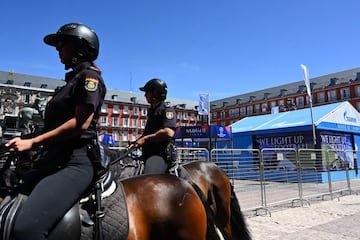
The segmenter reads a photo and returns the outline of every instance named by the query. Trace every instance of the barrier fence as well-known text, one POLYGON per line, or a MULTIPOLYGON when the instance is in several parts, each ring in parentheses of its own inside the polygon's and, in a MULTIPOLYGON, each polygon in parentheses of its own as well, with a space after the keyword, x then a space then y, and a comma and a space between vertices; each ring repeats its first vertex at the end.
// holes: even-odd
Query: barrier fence
POLYGON ((318 200, 333 199, 346 194, 357 194, 360 188, 360 179, 358 173, 357 159, 360 153, 357 151, 335 151, 331 149, 304 149, 282 148, 266 148, 261 150, 255 149, 214 149, 210 152, 204 148, 178 148, 178 161, 182 162, 198 160, 202 160, 211 161, 215 163, 225 171, 233 185, 243 211, 255 211, 258 215, 261 210, 270 214, 270 207, 286 204, 297 205, 310 204, 311 201, 318 200))

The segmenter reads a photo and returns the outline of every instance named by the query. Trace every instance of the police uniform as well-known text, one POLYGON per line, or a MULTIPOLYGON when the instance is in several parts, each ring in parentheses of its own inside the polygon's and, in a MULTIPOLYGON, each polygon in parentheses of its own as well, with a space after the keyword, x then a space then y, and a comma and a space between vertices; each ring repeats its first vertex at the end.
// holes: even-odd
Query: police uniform
MULTIPOLYGON (((169 144, 175 144, 175 136, 162 142, 145 142, 142 147, 142 155, 144 159, 145 163, 145 173, 166 172, 168 169, 169 162, 167 160, 167 156, 166 149, 169 144), (153 163, 148 163, 148 161, 152 161, 153 163), (157 167, 155 162, 159 164, 157 167), (155 158, 157 161, 153 161, 155 158)), ((143 136, 149 135, 154 133, 161 129, 166 128, 172 128, 175 132, 176 126, 176 114, 173 108, 163 101, 160 101, 155 108, 150 108, 148 112, 148 117, 144 131, 143 136)))
POLYGON ((87 154, 87 145, 96 135, 96 124, 99 117, 99 112, 105 96, 106 90, 104 83, 99 71, 88 62, 76 66, 71 72, 67 73, 65 79, 66 85, 54 94, 53 98, 48 102, 45 112, 44 130, 49 131, 61 125, 68 120, 74 117, 75 113, 75 107, 80 104, 92 105, 94 112, 94 117, 88 129, 80 136, 61 143, 44 146, 41 158, 37 167, 24 175, 24 183, 22 187, 22 192, 26 194, 30 193, 29 197, 20 210, 14 226, 14 231, 19 238, 24 237, 25 232, 27 235, 27 239, 39 239, 39 232, 43 233, 44 240, 49 231, 80 198, 82 194, 86 191, 92 182, 94 174, 93 166, 87 154))

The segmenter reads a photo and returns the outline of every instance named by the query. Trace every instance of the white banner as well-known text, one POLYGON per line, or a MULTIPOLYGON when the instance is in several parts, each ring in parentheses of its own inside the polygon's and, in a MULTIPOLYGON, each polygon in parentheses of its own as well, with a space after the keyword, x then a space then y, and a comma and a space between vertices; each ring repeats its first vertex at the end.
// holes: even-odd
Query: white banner
POLYGON ((209 113, 209 94, 200 94, 199 97, 199 103, 198 114, 201 115, 208 115, 209 113))
POLYGON ((304 78, 305 83, 308 96, 311 98, 311 90, 310 81, 308 69, 305 65, 301 64, 300 65, 303 70, 305 79, 304 78))

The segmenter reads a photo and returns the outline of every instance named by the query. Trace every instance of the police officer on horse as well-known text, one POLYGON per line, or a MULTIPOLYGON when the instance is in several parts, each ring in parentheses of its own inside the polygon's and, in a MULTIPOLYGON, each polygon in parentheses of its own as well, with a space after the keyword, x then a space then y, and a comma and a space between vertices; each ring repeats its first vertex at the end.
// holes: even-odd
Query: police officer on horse
POLYGON ((175 147, 176 114, 174 108, 165 102, 167 95, 167 85, 163 80, 155 78, 148 81, 144 86, 139 88, 140 90, 145 92, 146 99, 150 105, 150 108, 148 112, 148 117, 144 132, 140 138, 136 141, 134 145, 142 148, 142 157, 145 163, 144 173, 166 173, 175 159, 176 152, 175 147))
POLYGON ((40 156, 33 169, 23 175, 23 183, 20 191, 28 196, 18 213, 15 221, 11 239, 17 240, 24 239, 46 239, 53 228, 71 207, 77 202, 93 182, 94 170, 91 158, 88 153, 88 146, 97 138, 96 127, 101 107, 106 93, 106 88, 99 69, 94 63, 98 56, 99 50, 99 40, 97 34, 86 25, 77 23, 64 24, 56 33, 45 35, 44 42, 49 45, 55 47, 66 70, 71 69, 65 76, 65 85, 55 93, 51 100, 47 103, 45 111, 44 130, 40 133, 30 138, 15 138, 8 141, 7 145, 11 151, 16 151, 20 152, 30 150, 40 145, 42 150, 40 156))

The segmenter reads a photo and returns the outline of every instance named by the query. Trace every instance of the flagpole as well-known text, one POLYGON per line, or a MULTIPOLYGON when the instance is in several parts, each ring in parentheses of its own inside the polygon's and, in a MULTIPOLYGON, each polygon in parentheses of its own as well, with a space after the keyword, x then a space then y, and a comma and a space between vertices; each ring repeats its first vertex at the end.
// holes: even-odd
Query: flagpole
POLYGON ((208 96, 208 126, 210 126, 210 113, 211 109, 210 102, 210 93, 208 96))
POLYGON ((316 133, 314 121, 313 116, 312 96, 311 91, 310 81, 308 69, 305 65, 301 64, 300 63, 301 69, 302 67, 304 73, 305 79, 304 79, 307 91, 308 97, 309 97, 310 109, 311 117, 312 127, 313 137, 314 147, 316 147, 316 142, 317 144, 316 137, 316 133))

